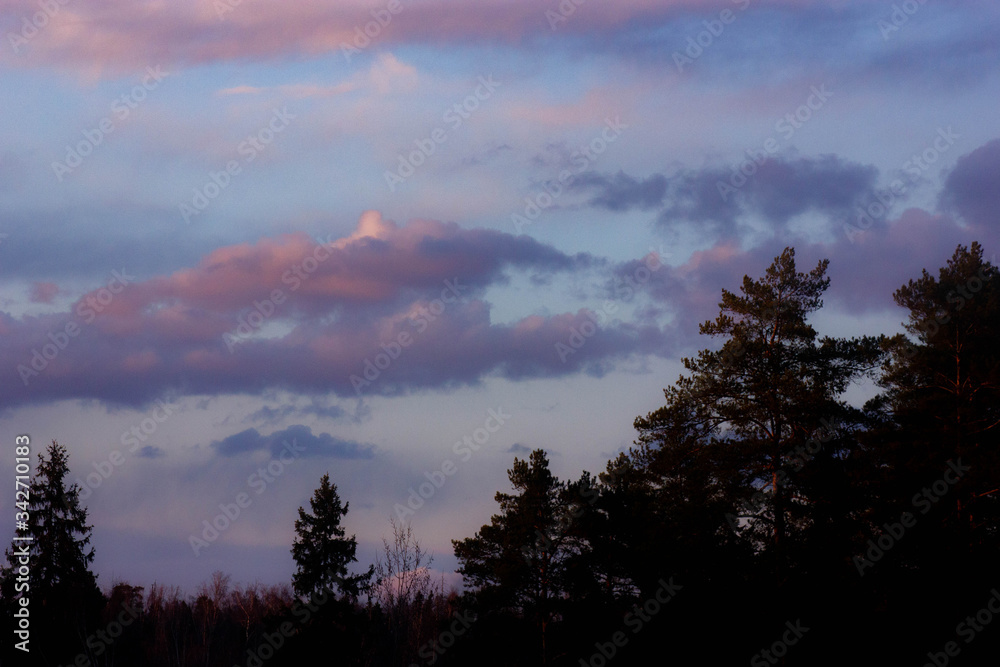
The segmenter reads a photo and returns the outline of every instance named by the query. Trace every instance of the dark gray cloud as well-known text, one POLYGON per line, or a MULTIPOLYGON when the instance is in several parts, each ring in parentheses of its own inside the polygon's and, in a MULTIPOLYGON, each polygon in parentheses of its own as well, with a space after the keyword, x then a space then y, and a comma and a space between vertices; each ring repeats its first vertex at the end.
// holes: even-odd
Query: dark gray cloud
POLYGON ((619 212, 634 209, 646 210, 660 208, 667 190, 667 178, 660 174, 655 174, 645 179, 637 179, 620 171, 612 176, 593 173, 586 173, 577 178, 572 187, 578 190, 597 190, 588 203, 593 206, 619 212))
POLYGON ((374 457, 374 445, 340 439, 328 433, 313 434, 311 428, 303 425, 295 425, 265 436, 254 428, 248 429, 211 443, 211 447, 221 456, 229 457, 256 451, 268 450, 273 458, 277 458, 287 446, 292 444, 305 449, 299 455, 305 457, 329 457, 347 459, 369 459, 374 457))
POLYGON ((822 155, 817 157, 771 157, 755 162, 749 160, 727 167, 711 166, 700 169, 684 169, 669 177, 654 175, 642 181, 620 174, 616 178, 622 183, 657 183, 656 176, 662 178, 667 192, 661 197, 665 204, 659 214, 658 221, 663 227, 695 226, 717 238, 737 238, 740 234, 740 226, 751 217, 761 218, 777 232, 786 229, 789 222, 797 216, 810 211, 827 217, 837 227, 848 218, 857 206, 874 200, 878 171, 875 167, 851 162, 834 155, 822 155))
POLYGON ((263 437, 254 427, 227 437, 220 441, 213 441, 212 446, 221 456, 229 456, 264 449, 266 446, 263 441, 263 437))
POLYGON ((165 457, 165 453, 163 449, 155 446, 151 446, 147 445, 138 451, 137 456, 141 458, 153 459, 165 457))
POLYGON ((1000 218, 1000 139, 995 139, 958 159, 956 165, 946 178, 940 201, 942 208, 959 214, 968 224, 986 229, 995 229, 1000 218))
POLYGON ((471 167, 489 163, 495 160, 504 153, 514 151, 510 145, 503 143, 486 148, 481 151, 462 159, 460 163, 461 167, 471 167))
POLYGON ((837 218, 847 215, 859 204, 873 196, 878 172, 877 168, 847 161, 834 155, 823 155, 817 158, 802 158, 790 160, 773 159, 765 161, 747 184, 747 208, 760 214, 773 223, 783 225, 796 216, 811 210, 837 218))
POLYGON ((739 199, 733 196, 723 197, 717 184, 727 182, 731 172, 718 168, 706 168, 698 170, 684 170, 674 175, 670 180, 666 206, 659 215, 659 223, 668 228, 676 225, 693 223, 725 237, 735 236, 739 218, 743 212, 739 199))

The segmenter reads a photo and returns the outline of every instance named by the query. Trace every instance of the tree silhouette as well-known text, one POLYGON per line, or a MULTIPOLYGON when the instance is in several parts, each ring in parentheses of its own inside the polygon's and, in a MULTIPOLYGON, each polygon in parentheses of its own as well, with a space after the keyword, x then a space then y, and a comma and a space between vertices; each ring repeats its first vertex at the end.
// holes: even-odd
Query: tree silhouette
POLYGON ((723 288, 719 317, 700 326, 701 334, 727 337, 720 351, 702 350, 696 359, 683 358, 684 367, 692 373, 664 391, 667 405, 634 422, 640 434, 640 461, 661 473, 683 496, 704 495, 706 503, 744 494, 737 513, 742 530, 755 539, 759 549, 772 553, 777 568, 782 569, 789 555, 786 539, 813 526, 818 516, 813 510, 822 506, 824 493, 806 482, 832 476, 818 473, 823 467, 836 465, 830 451, 808 453, 806 446, 822 428, 858 422, 862 414, 839 398, 851 382, 876 366, 881 354, 877 338, 849 339, 819 338, 806 318, 822 306, 822 294, 828 287, 827 260, 820 261, 810 273, 796 271, 794 248, 786 248, 758 281, 745 275, 740 296, 723 288), (687 479, 695 484, 684 491, 687 479), (805 474, 794 474, 809 465, 805 474), (687 466, 691 471, 677 476, 687 466))
POLYGON ((320 485, 310 500, 312 515, 299 506, 299 518, 295 523, 296 538, 291 551, 298 567, 293 577, 293 587, 297 595, 307 595, 325 588, 335 589, 351 598, 356 598, 372 576, 373 569, 364 574, 348 576, 348 565, 357 561, 356 554, 357 544, 354 535, 348 538, 340 520, 348 513, 349 503, 342 504, 335 484, 331 484, 328 473, 321 478, 320 485))
POLYGON ((507 475, 517 494, 498 492, 495 497, 500 506, 501 513, 491 518, 491 523, 481 527, 474 537, 453 541, 455 555, 462 564, 458 570, 475 588, 477 597, 483 609, 506 610, 531 620, 539 634, 543 664, 546 659, 546 638, 548 626, 565 590, 565 571, 568 554, 566 549, 567 529, 571 522, 565 496, 565 486, 550 472, 548 458, 542 449, 532 451, 528 460, 515 459, 507 475))
POLYGON ((91 527, 87 522, 87 509, 80 504, 79 487, 75 484, 67 486, 64 481, 69 472, 67 450, 54 440, 45 452, 38 452, 38 463, 31 484, 26 531, 20 531, 21 536, 31 536, 31 541, 17 541, 5 552, 7 564, 0 573, 0 590, 7 605, 16 604, 14 595, 26 594, 30 600, 31 617, 33 621, 32 650, 47 660, 56 660, 81 648, 93 616, 100 610, 103 600, 94 575, 89 568, 95 557, 91 542, 91 527), (25 549, 29 552, 28 590, 18 587, 19 562, 25 549))
POLYGON ((418 660, 418 647, 427 639, 421 631, 425 620, 424 605, 436 596, 444 598, 443 581, 436 585, 429 570, 433 557, 425 551, 415 536, 409 524, 397 521, 395 517, 390 517, 392 540, 384 538, 382 552, 376 555, 374 566, 374 582, 370 597, 380 608, 386 623, 391 645, 392 660, 401 664, 410 664, 418 660))
POLYGON ((55 442, 40 455, 20 535, 0 572, 0 605, 12 614, 22 593, 31 597, 31 655, 16 655, 8 642, 0 664, 67 664, 225 667, 234 664, 300 665, 327 655, 346 665, 505 665, 654 664, 692 650, 709 664, 865 664, 944 663, 959 650, 964 664, 987 664, 1000 654, 1000 636, 985 627, 999 597, 994 580, 1000 545, 1000 273, 977 243, 958 247, 945 267, 910 281, 893 295, 908 312, 905 333, 889 338, 821 338, 809 323, 828 285, 826 260, 807 273, 796 271, 794 251, 788 247, 757 281, 745 276, 740 294, 722 290, 719 317, 701 324, 701 333, 723 338, 721 347, 682 361, 688 371, 664 392, 666 405, 635 420, 636 446, 615 456, 597 476, 584 470, 576 481, 564 483, 552 473, 545 451, 535 450, 507 470, 511 487, 494 495, 500 509, 472 537, 452 541, 467 591, 448 595, 429 575, 430 559, 408 525, 394 522, 373 569, 349 576, 358 546, 342 525, 348 509, 326 473, 295 524, 293 586, 235 585, 220 571, 187 599, 178 588, 113 583, 104 600, 97 590, 87 514, 76 486, 66 486, 69 454, 55 442), (878 370, 879 395, 857 410, 842 398, 850 383, 878 370), (29 592, 15 590, 23 557, 30 561, 29 592), (801 628, 809 633, 801 644, 787 639, 801 628), (676 600, 659 594, 683 587, 676 600))
POLYGON ((894 293, 895 302, 908 310, 907 335, 896 335, 886 346, 891 355, 880 381, 886 392, 868 405, 883 421, 870 437, 885 464, 871 485, 876 525, 884 518, 899 514, 899 498, 905 498, 942 475, 949 462, 961 461, 966 470, 942 499, 932 504, 934 518, 899 552, 909 567, 935 571, 945 566, 935 560, 962 561, 962 571, 974 577, 975 566, 968 558, 977 557, 980 571, 992 569, 1000 542, 1000 361, 996 343, 1000 338, 1000 282, 997 267, 984 259, 981 245, 975 242, 968 248, 960 244, 936 277, 924 270, 919 279, 909 281, 894 293))

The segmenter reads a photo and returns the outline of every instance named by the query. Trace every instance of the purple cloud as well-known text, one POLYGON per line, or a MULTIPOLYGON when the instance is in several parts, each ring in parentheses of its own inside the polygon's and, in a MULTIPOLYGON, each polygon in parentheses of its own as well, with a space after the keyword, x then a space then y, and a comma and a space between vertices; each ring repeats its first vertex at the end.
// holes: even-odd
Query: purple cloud
POLYGON ((940 198, 940 204, 944 209, 956 212, 969 224, 984 230, 994 230, 997 224, 1000 207, 1000 139, 995 139, 969 153, 959 158, 954 168, 946 178, 944 188, 940 198))
POLYGON ((661 207, 667 188, 667 178, 661 174, 654 174, 645 179, 637 179, 620 171, 612 176, 593 173, 585 173, 575 180, 572 187, 579 190, 597 190, 588 203, 592 206, 618 212, 634 209, 646 210, 661 207))
MULTIPOLYGON (((567 255, 527 237, 422 220, 400 227, 369 211, 351 236, 320 245, 301 233, 221 248, 206 256, 197 267, 140 281, 128 276, 82 296, 67 313, 17 318, 0 313, 0 332, 8 335, 0 360, 12 375, 0 393, 8 404, 86 397, 135 405, 170 392, 183 395, 229 393, 259 394, 275 387, 318 394, 391 394, 476 383, 489 374, 512 378, 557 376, 580 371, 602 374, 617 360, 656 349, 655 325, 601 327, 580 352, 562 360, 555 346, 569 339, 587 318, 585 313, 525 317, 508 325, 491 323, 489 305, 478 296, 488 286, 506 283, 508 270, 521 270, 533 275, 600 268, 605 262, 588 255, 567 255)), ((274 420, 278 414, 260 414, 261 419, 274 420)))
POLYGON ((815 158, 768 157, 755 162, 750 159, 728 168, 710 167, 698 170, 685 170, 671 178, 665 206, 659 217, 659 223, 667 227, 692 224, 706 227, 717 235, 726 238, 738 236, 740 226, 750 216, 760 216, 776 230, 785 229, 789 221, 800 214, 812 211, 828 217, 835 224, 842 223, 860 203, 873 200, 878 172, 876 168, 847 161, 835 155, 823 155, 815 158))

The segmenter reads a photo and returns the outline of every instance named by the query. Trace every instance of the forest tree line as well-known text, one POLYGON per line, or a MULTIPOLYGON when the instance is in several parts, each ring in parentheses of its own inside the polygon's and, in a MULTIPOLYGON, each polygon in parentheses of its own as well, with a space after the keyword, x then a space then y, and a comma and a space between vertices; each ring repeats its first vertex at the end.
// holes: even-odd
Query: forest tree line
MULTIPOLYGON (((156 583, 147 590, 118 581, 102 593, 90 568, 94 558, 87 516, 76 487, 64 484, 69 455, 55 442, 38 461, 30 511, 32 652, 4 649, 12 664, 195 666, 339 664, 348 665, 620 665, 679 662, 764 665, 977 664, 1000 653, 1000 605, 1000 549, 1000 358, 1000 281, 978 242, 958 248, 936 276, 926 271, 894 292, 895 302, 907 311, 906 335, 821 338, 810 323, 829 284, 826 259, 807 272, 796 270, 794 249, 788 247, 757 280, 746 276, 736 293, 723 288, 718 316, 699 328, 716 342, 683 362, 686 372, 664 391, 664 406, 635 420, 636 442, 599 472, 564 481, 553 475, 542 448, 512 462, 509 490, 496 492, 497 512, 473 536, 453 541, 466 590, 449 592, 429 574, 429 557, 407 524, 396 521, 375 563, 359 573, 355 540, 342 525, 349 507, 326 474, 295 524, 295 574, 289 585, 237 585, 219 571, 192 596, 156 583), (876 395, 859 408, 844 399, 848 388, 866 381, 877 387, 876 395)), ((16 542, 0 575, 0 595, 9 620, 18 610, 16 542)))

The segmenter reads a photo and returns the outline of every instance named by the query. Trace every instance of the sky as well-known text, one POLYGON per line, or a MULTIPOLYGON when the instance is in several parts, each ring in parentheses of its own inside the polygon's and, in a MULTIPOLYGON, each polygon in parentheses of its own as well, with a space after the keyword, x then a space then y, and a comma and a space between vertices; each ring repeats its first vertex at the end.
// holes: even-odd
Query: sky
MULTIPOLYGON (((451 545, 489 521, 514 459, 542 447, 561 480, 600 470, 634 442, 633 420, 663 404, 663 390, 683 372, 682 358, 722 342, 698 335, 698 324, 717 315, 721 289, 737 290, 745 274, 756 278, 789 245, 804 272, 829 258, 830 288, 812 321, 821 335, 850 336, 898 333, 906 316, 892 292, 925 269, 935 274, 958 247, 978 240, 995 263, 1000 203, 999 6, 988 0, 833 1, 787 0, 480 0, 299 0, 1 0, 0 8, 0 388, 0 476, 14 478, 14 437, 29 434, 34 456, 54 440, 65 446, 92 524, 98 583, 177 584, 189 592, 219 569, 241 582, 290 582, 295 519, 327 471, 349 508, 344 525, 357 539, 360 565, 371 563, 395 516, 410 523, 448 585, 459 584, 451 545)), ((0 530, 14 535, 12 498, 0 497, 0 530)), ((846 399, 862 402, 873 388, 857 385, 846 399)))

